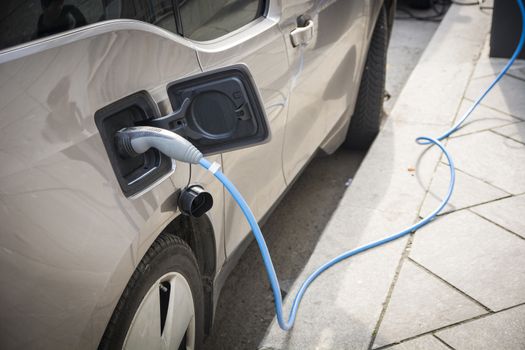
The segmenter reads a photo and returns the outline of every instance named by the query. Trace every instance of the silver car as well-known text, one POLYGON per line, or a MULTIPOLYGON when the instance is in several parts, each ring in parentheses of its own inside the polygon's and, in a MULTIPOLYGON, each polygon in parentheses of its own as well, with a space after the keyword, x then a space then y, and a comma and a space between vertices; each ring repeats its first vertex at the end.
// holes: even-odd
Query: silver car
POLYGON ((238 207, 217 181, 201 168, 171 161, 154 149, 132 159, 124 159, 112 149, 112 137, 119 128, 150 124, 152 120, 187 137, 220 166, 244 195, 259 221, 264 219, 318 150, 331 154, 341 145, 368 148, 379 129, 384 91, 386 51, 396 0, 15 0, 3 2, 0 29, 0 349, 198 349, 212 328, 214 311, 224 281, 249 242, 250 230, 238 207), (253 126, 235 100, 258 98, 268 123, 270 141, 253 145, 231 135, 242 129, 248 136, 253 126), (234 114, 235 132, 230 133, 214 116, 234 114), (234 72, 242 72, 249 95, 237 94, 234 72), (182 194, 189 195, 189 205, 181 202, 182 194), (237 142, 227 153, 222 145, 237 142))

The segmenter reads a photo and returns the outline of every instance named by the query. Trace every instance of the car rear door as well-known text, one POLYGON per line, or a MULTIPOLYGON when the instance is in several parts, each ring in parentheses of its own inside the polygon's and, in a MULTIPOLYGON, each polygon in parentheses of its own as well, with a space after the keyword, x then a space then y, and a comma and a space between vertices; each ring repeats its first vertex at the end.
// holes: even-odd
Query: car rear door
MULTIPOLYGON (((175 177, 170 166, 158 172, 149 185, 138 189, 146 193, 127 199, 108 159, 94 117, 99 111, 116 102, 132 104, 142 118, 148 113, 163 114, 170 111, 166 87, 167 83, 201 72, 195 51, 190 43, 174 33, 176 22, 171 1, 156 0, 112 1, 7 1, 0 19, 0 236, 0 338, 4 348, 96 348, 115 305, 135 267, 165 223, 173 219, 176 209, 175 188, 187 184, 188 167, 181 163, 175 177)), ((210 178, 206 187, 218 201, 222 201, 222 187, 210 178)), ((211 214, 220 229, 223 217, 222 206, 216 206, 211 214)), ((220 248, 217 260, 220 265, 224 257, 220 248)), ((217 245, 222 244, 219 228, 217 245)))
MULTIPOLYGON (((261 218, 285 189, 281 155, 285 125, 289 87, 288 60, 283 36, 278 26, 280 7, 277 1, 251 0, 188 0, 179 2, 180 25, 183 33, 196 49, 199 61, 204 71, 234 64, 245 64, 249 69, 262 98, 271 129, 271 139, 268 143, 222 154, 223 170, 244 195, 257 218, 261 218)), ((228 255, 237 247, 250 231, 242 214, 230 196, 225 196, 225 247, 228 255)))
POLYGON ((285 36, 291 71, 291 90, 283 153, 284 172, 287 181, 291 182, 312 156, 328 133, 338 126, 343 127, 346 109, 353 108, 359 85, 360 69, 363 63, 363 59, 369 0, 312 0, 306 1, 282 0, 282 18, 279 24, 285 36))

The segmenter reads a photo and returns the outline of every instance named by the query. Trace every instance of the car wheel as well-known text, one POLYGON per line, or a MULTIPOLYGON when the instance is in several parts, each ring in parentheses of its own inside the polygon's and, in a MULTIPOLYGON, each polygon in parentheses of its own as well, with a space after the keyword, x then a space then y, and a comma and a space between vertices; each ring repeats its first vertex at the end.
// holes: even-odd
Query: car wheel
POLYGON ((383 111, 383 106, 385 87, 386 64, 388 41, 388 30, 386 9, 382 7, 374 29, 368 52, 364 69, 361 80, 355 109, 350 124, 345 143, 348 148, 357 149, 367 149, 371 144, 379 132, 380 124, 383 111))
POLYGON ((147 252, 132 276, 117 305, 98 349, 199 349, 202 343, 204 326, 203 311, 203 292, 201 279, 196 260, 189 246, 182 240, 175 236, 167 234, 161 234, 147 252))

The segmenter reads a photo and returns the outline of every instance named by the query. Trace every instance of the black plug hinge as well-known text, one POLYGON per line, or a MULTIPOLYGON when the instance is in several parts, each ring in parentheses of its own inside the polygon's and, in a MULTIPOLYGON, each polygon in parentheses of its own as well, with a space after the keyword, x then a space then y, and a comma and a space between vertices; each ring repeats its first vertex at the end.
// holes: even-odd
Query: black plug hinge
POLYGON ((176 132, 178 128, 179 129, 183 129, 185 124, 185 119, 188 109, 191 104, 191 100, 187 97, 182 103, 179 109, 168 114, 168 115, 153 119, 148 120, 147 125, 150 126, 157 127, 165 129, 176 132))

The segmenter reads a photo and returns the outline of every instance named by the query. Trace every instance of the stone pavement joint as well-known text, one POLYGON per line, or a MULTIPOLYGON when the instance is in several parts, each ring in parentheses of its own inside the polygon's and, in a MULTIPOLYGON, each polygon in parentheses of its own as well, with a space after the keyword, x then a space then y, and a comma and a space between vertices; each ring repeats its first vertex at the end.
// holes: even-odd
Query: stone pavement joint
MULTIPOLYGON (((456 171, 456 181, 454 191, 450 201, 439 215, 442 215, 457 210, 469 208, 477 205, 491 202, 495 200, 511 196, 509 193, 495 187, 487 182, 465 173, 461 171, 456 171)), ((441 198, 448 188, 450 175, 448 165, 440 163, 430 186, 429 193, 426 197, 420 212, 420 217, 426 216, 440 204, 441 198)))
MULTIPOLYGON (((464 325, 488 318, 516 309, 521 310, 523 309, 523 315, 519 316, 525 316, 525 303, 521 304, 518 304, 511 307, 494 312, 483 314, 445 326, 407 338, 396 344, 390 344, 373 349, 376 350, 382 350, 386 349, 393 350, 398 350, 397 346, 414 342, 416 340, 433 336, 449 348, 454 350, 462 348, 455 348, 439 336, 442 332, 445 332, 450 329, 464 325)), ((485 347, 482 346, 478 347, 467 347, 467 349, 488 349, 492 350, 496 349, 500 350, 503 348, 495 347, 485 347)), ((409 350, 428 350, 428 348, 422 347, 410 347, 409 350)), ((491 331, 499 331, 504 332, 504 328, 497 329, 491 329, 491 331)), ((523 349, 522 347, 513 348, 511 349, 519 350, 523 349)), ((398 348, 404 350, 404 348, 398 348)))
POLYGON ((484 305, 474 298, 455 286, 451 284, 446 280, 431 271, 424 266, 420 264, 416 261, 409 257, 407 259, 423 270, 437 279, 441 281, 448 286, 468 299, 482 308, 486 311, 490 313, 491 313, 495 312, 485 305, 484 305))
POLYGON ((521 123, 512 124, 497 128, 493 129, 491 129, 491 131, 497 134, 505 136, 523 144, 525 144, 525 122, 521 122, 521 123))
POLYGON ((451 288, 449 284, 438 278, 419 265, 407 260, 404 265, 394 291, 373 347, 374 349, 383 346, 396 343, 403 340, 423 333, 430 332, 438 328, 489 312, 483 307, 466 296, 455 288, 451 288))
POLYGON ((408 239, 402 256, 400 257, 396 271, 384 302, 383 303, 383 308, 377 322, 371 337, 370 342, 368 348, 372 348, 375 342, 377 335, 379 331, 379 328, 384 318, 387 309, 391 299, 394 288, 399 278, 400 273, 403 266, 408 256, 413 239, 413 234, 411 234, 408 239))
MULTIPOLYGON (((481 131, 489 130, 496 127, 505 126, 521 122, 523 120, 518 118, 481 104, 474 110, 466 121, 462 125, 460 129, 450 136, 450 139, 481 131)), ((462 116, 475 101, 465 98, 464 97, 457 114, 458 118, 462 116)))
POLYGON ((520 140, 516 140, 516 139, 510 136, 500 132, 498 132, 495 130, 490 129, 489 132, 491 132, 499 136, 501 136, 508 139, 516 142, 521 143, 525 145, 525 142, 524 142, 520 140))
POLYGON ((419 230, 416 235, 410 257, 436 274, 492 310, 500 310, 525 301, 525 241, 468 210, 463 210, 454 212, 419 230))
POLYGON ((471 211, 520 238, 525 239, 525 222, 522 216, 525 211, 525 194, 502 199, 471 208, 471 211))
POLYGON ((432 334, 428 334, 423 336, 422 336, 409 340, 403 342, 393 346, 389 346, 377 348, 377 350, 387 349, 392 350, 443 350, 453 349, 441 339, 432 334))
POLYGON ((436 336, 444 341, 455 349, 491 349, 506 350, 523 349, 525 342, 525 304, 520 304, 498 312, 493 314, 488 315, 444 329, 436 333, 436 336))
POLYGON ((432 334, 433 338, 437 340, 443 344, 447 349, 450 349, 455 350, 454 348, 447 343, 442 339, 438 337, 434 334, 432 334))
MULTIPOLYGON (((485 179, 481 177, 477 177, 475 174, 471 174, 465 171, 466 170, 459 169, 456 165, 456 173, 462 173, 468 176, 475 178, 475 179, 485 183, 505 193, 506 193, 507 196, 512 196, 512 194, 497 186, 489 182, 485 179)), ((444 162, 442 162, 443 165, 447 165, 448 167, 448 164, 444 162)))
POLYGON ((513 71, 510 71, 506 74, 511 77, 525 82, 525 77, 520 76, 515 74, 513 71))
MULTIPOLYGON (((411 233, 408 238, 404 251, 400 258, 397 268, 386 297, 383 303, 383 307, 371 337, 368 349, 372 349, 373 348, 381 325, 391 300, 394 289, 398 281, 401 270, 406 260, 408 259, 414 238, 414 233, 411 233)), ((425 193, 425 198, 429 197, 430 191, 430 186, 425 193)), ((437 162, 434 168, 434 174, 439 164, 440 162, 437 162)), ((419 208, 420 213, 425 202, 422 202, 419 208)), ((419 215, 416 221, 423 219, 419 215)), ((433 182, 433 178, 429 181, 433 182)))
MULTIPOLYGON (((517 121, 518 122, 523 121, 523 119, 518 116, 514 115, 508 111, 506 112, 501 111, 498 109, 490 105, 485 105, 482 100, 481 104, 480 102, 480 107, 497 113, 508 116, 517 121)), ((473 103, 475 102, 475 98, 464 97, 464 100, 473 103)), ((454 136, 450 137, 453 138, 454 136)), ((460 132, 459 129, 458 132, 460 132)))

